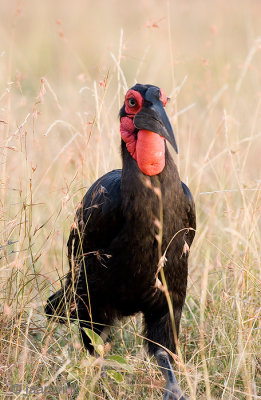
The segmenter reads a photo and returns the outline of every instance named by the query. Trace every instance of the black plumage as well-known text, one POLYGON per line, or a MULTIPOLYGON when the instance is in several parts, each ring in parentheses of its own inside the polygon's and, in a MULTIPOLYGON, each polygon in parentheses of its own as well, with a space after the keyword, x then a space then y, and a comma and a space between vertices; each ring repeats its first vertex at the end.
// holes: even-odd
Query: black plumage
MULTIPOLYGON (((185 399, 179 388, 170 364, 170 357, 166 351, 154 343, 158 343, 175 353, 175 343, 169 308, 159 270, 159 258, 167 248, 165 263, 163 267, 169 293, 174 312, 176 332, 178 336, 181 315, 186 295, 188 268, 188 254, 195 234, 196 224, 194 201, 188 188, 180 179, 175 163, 165 143, 165 166, 160 173, 150 176, 143 173, 135 159, 128 149, 124 140, 121 142, 123 170, 114 170, 104 175, 93 184, 84 197, 78 209, 68 242, 68 253, 70 268, 64 287, 48 299, 45 312, 62 323, 68 317, 79 320, 80 327, 91 327, 100 334, 106 326, 112 325, 115 319, 141 312, 144 316, 144 323, 149 353, 155 355, 167 381, 164 399, 185 399)), ((132 94, 138 92, 142 98, 142 108, 130 115, 126 100, 120 112, 120 119, 129 118, 128 123, 133 122, 135 128, 133 134, 137 140, 138 129, 148 129, 166 138, 175 148, 176 144, 173 133, 161 101, 161 91, 156 86, 136 84, 132 89, 132 94)), ((81 329, 84 345, 92 352, 92 347, 86 334, 81 329)))

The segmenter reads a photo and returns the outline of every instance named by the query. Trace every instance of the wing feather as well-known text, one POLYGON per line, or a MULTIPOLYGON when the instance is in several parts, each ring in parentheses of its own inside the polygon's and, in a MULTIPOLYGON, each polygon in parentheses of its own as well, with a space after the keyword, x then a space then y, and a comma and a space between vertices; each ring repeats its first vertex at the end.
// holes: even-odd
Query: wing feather
POLYGON ((88 190, 78 208, 74 222, 72 226, 67 245, 69 261, 71 260, 72 254, 75 259, 80 256, 90 252, 102 250, 108 248, 111 242, 119 232, 123 224, 123 218, 121 210, 121 175, 122 171, 118 169, 110 172, 104 175, 95 182, 88 190))
POLYGON ((193 197, 187 185, 182 182, 181 181, 183 190, 187 204, 187 215, 190 229, 191 228, 193 229, 191 230, 190 230, 188 235, 190 240, 189 247, 191 246, 193 240, 195 235, 196 225, 196 216, 195 205, 193 197))

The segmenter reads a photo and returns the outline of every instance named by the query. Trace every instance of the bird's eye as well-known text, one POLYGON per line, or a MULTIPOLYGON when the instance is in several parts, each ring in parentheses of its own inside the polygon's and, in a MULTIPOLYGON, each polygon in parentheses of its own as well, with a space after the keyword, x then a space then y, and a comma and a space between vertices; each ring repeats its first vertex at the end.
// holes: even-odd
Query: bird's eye
POLYGON ((132 97, 128 99, 128 103, 130 107, 135 107, 137 103, 135 98, 132 97))

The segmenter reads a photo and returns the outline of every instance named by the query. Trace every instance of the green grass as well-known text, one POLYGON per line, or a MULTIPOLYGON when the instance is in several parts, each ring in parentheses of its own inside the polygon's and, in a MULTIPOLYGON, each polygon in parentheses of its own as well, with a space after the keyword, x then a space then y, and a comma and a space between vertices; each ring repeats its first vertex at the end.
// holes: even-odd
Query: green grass
POLYGON ((198 230, 191 252, 188 294, 181 323, 180 346, 181 354, 175 364, 179 381, 191 399, 261 399, 261 312, 260 291, 261 275, 260 260, 261 226, 260 222, 261 192, 260 168, 261 136, 261 103, 260 80, 261 63, 260 18, 261 6, 258 1, 165 1, 122 2, 118 0, 94 2, 80 0, 76 3, 26 0, 21 4, 14 2, 0 4, 0 190, 0 393, 3 398, 11 398, 10 387, 15 384, 38 387, 39 394, 31 394, 28 398, 66 399, 66 393, 56 393, 58 387, 70 383, 76 399, 161 399, 164 381, 153 359, 144 352, 140 316, 116 323, 111 335, 111 344, 104 344, 104 358, 108 376, 101 378, 101 364, 82 350, 76 326, 63 327, 48 323, 43 312, 43 306, 48 296, 60 286, 60 280, 68 270, 66 243, 77 205, 90 184, 102 174, 121 165, 118 111, 124 97, 125 89, 137 81, 159 85, 172 99, 167 110, 178 140, 179 156, 174 155, 182 180, 190 186, 196 202, 198 230), (39 393, 43 384, 51 394, 39 393), (118 363, 110 357, 121 356, 118 363), (102 84, 108 75, 107 85, 102 84))

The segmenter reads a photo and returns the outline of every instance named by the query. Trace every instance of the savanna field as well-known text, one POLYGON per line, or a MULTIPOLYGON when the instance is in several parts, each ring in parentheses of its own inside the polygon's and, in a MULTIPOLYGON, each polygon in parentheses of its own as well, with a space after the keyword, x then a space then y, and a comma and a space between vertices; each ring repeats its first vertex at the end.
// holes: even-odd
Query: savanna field
POLYGON ((187 296, 181 323, 180 350, 174 364, 178 380, 189 399, 261 399, 261 267, 260 262, 261 220, 261 3, 257 0, 216 0, 209 2, 201 0, 143 0, 131 2, 117 0, 39 1, 11 1, 0 2, 0 289, 0 393, 2 399, 97 399, 128 400, 161 399, 164 381, 154 358, 150 358, 144 350, 140 315, 119 322, 113 327, 110 342, 99 342, 99 358, 87 355, 82 346, 76 325, 61 326, 46 320, 43 308, 47 298, 61 286, 61 280, 68 270, 66 244, 77 206, 88 188, 100 175, 121 166, 119 121, 118 115, 126 90, 137 82, 158 85, 171 98, 166 108, 178 142, 179 154, 173 154, 182 179, 190 188, 195 200, 197 212, 197 233, 191 250, 187 296), (102 359, 108 374, 101 376, 102 359))

